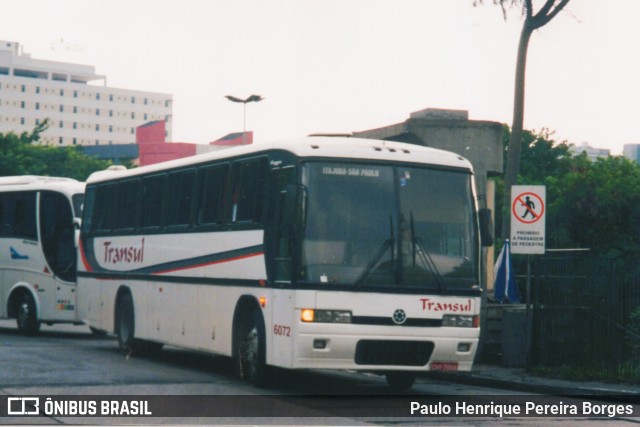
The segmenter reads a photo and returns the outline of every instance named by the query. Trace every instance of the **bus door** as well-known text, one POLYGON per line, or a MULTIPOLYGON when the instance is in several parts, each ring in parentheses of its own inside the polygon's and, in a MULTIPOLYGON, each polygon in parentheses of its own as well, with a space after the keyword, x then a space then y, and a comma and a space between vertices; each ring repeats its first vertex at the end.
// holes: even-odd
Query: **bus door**
POLYGON ((69 199, 62 194, 54 192, 44 191, 40 194, 40 238, 49 274, 55 278, 55 294, 54 317, 60 320, 73 320, 75 316, 76 296, 76 253, 74 233, 73 213, 69 199))
POLYGON ((298 203, 299 189, 295 184, 295 168, 291 166, 271 170, 267 221, 265 235, 265 246, 268 275, 270 286, 274 288, 270 310, 272 321, 272 325, 267 324, 267 341, 271 350, 272 363, 282 366, 290 365, 292 354, 292 340, 294 323, 294 292, 291 288, 293 272, 293 250, 299 215, 298 203))

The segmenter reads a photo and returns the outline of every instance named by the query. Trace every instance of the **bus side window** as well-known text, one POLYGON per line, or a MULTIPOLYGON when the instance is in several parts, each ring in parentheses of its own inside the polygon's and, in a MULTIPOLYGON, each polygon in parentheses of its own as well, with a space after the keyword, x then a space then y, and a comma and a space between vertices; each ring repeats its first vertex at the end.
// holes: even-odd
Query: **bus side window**
POLYGON ((119 183, 115 196, 115 202, 114 229, 119 230, 133 230, 137 228, 139 215, 138 216, 139 186, 139 180, 130 180, 119 183))
POLYGON ((165 201, 166 175, 156 175, 142 178, 142 187, 141 204, 145 208, 141 213, 140 226, 143 228, 158 228, 162 225, 163 213, 163 209, 166 204, 165 201))
POLYGON ((35 205, 36 207, 36 192, 20 192, 18 193, 9 193, 3 197, 3 214, 2 235, 5 237, 24 238, 32 240, 37 240, 37 231, 35 205))
POLYGON ((200 169, 198 173, 198 179, 199 183, 198 187, 199 195, 198 199, 199 205, 197 208, 197 223, 202 226, 211 225, 222 225, 225 202, 225 192, 228 174, 228 165, 217 165, 200 169))
POLYGON ((13 227, 12 223, 13 219, 13 205, 11 197, 11 193, 0 195, 0 237, 8 237, 12 236, 12 231, 13 227))
POLYGON ((5 216, 6 212, 5 206, 6 204, 6 199, 5 195, 0 195, 0 237, 2 237, 6 236, 6 226, 7 224, 5 216))
POLYGON ((233 174, 231 200, 231 223, 252 222, 256 223, 261 221, 264 202, 266 179, 267 165, 266 159, 262 158, 242 162, 234 165, 233 170, 233 174))
POLYGON ((111 184, 107 185, 102 185, 95 187, 95 205, 93 208, 93 215, 91 223, 92 227, 92 231, 99 232, 107 232, 112 230, 114 225, 114 219, 112 219, 117 217, 112 212, 115 207, 115 192, 116 184, 111 184))
POLYGON ((185 227, 191 224, 193 197, 195 189, 195 170, 188 170, 169 174, 170 187, 168 221, 168 226, 177 227, 185 227))

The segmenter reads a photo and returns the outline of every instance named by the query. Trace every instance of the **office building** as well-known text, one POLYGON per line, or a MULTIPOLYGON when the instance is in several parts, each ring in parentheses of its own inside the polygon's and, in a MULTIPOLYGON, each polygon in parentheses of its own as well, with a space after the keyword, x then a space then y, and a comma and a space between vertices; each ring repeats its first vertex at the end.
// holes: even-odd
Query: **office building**
POLYGON ((624 144, 623 149, 623 155, 627 158, 633 161, 640 163, 640 144, 624 144))
POLYGON ((610 150, 602 148, 597 148, 590 146, 588 143, 584 142, 579 146, 571 144, 569 149, 572 154, 576 156, 580 155, 584 153, 590 161, 594 161, 599 158, 605 158, 610 156, 610 150))
POLYGON ((165 121, 165 140, 172 140, 172 96, 168 94, 107 87, 106 76, 96 74, 93 66, 35 59, 23 51, 20 43, 0 40, 0 134, 30 132, 47 118, 50 123, 49 127, 41 136, 40 143, 59 146, 74 145, 90 146, 116 144, 131 144, 136 142, 136 128, 150 121, 165 121))

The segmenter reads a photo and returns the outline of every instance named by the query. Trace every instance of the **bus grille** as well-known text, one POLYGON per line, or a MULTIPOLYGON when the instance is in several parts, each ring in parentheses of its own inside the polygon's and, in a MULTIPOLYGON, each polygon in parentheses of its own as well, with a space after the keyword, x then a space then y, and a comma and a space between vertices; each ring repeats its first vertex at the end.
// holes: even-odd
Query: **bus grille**
POLYGON ((442 327, 442 319, 409 318, 401 325, 396 324, 391 317, 356 316, 352 316, 351 324, 368 325, 402 326, 427 327, 442 327))
POLYGON ((355 360, 356 365, 385 365, 408 366, 423 366, 427 364, 434 348, 434 342, 405 341, 366 340, 362 340, 357 343, 356 349, 355 360))

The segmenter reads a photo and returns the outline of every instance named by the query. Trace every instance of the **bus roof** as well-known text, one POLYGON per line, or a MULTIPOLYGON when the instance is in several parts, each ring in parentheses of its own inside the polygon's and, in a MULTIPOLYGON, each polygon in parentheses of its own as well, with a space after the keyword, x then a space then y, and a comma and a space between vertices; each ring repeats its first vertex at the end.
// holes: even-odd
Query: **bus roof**
POLYGON ((411 144, 390 141, 345 137, 312 136, 295 139, 280 140, 269 143, 247 145, 223 149, 212 152, 128 170, 121 168, 112 168, 92 174, 86 182, 89 183, 118 178, 133 176, 175 168, 195 165, 211 161, 228 159, 277 150, 287 151, 301 158, 315 158, 359 159, 416 163, 466 169, 472 172, 472 165, 468 160, 452 152, 411 144))
POLYGON ((19 176, 12 176, 0 177, 0 192, 35 190, 48 189, 72 193, 83 192, 84 187, 84 183, 71 178, 29 175, 23 175, 19 176))

